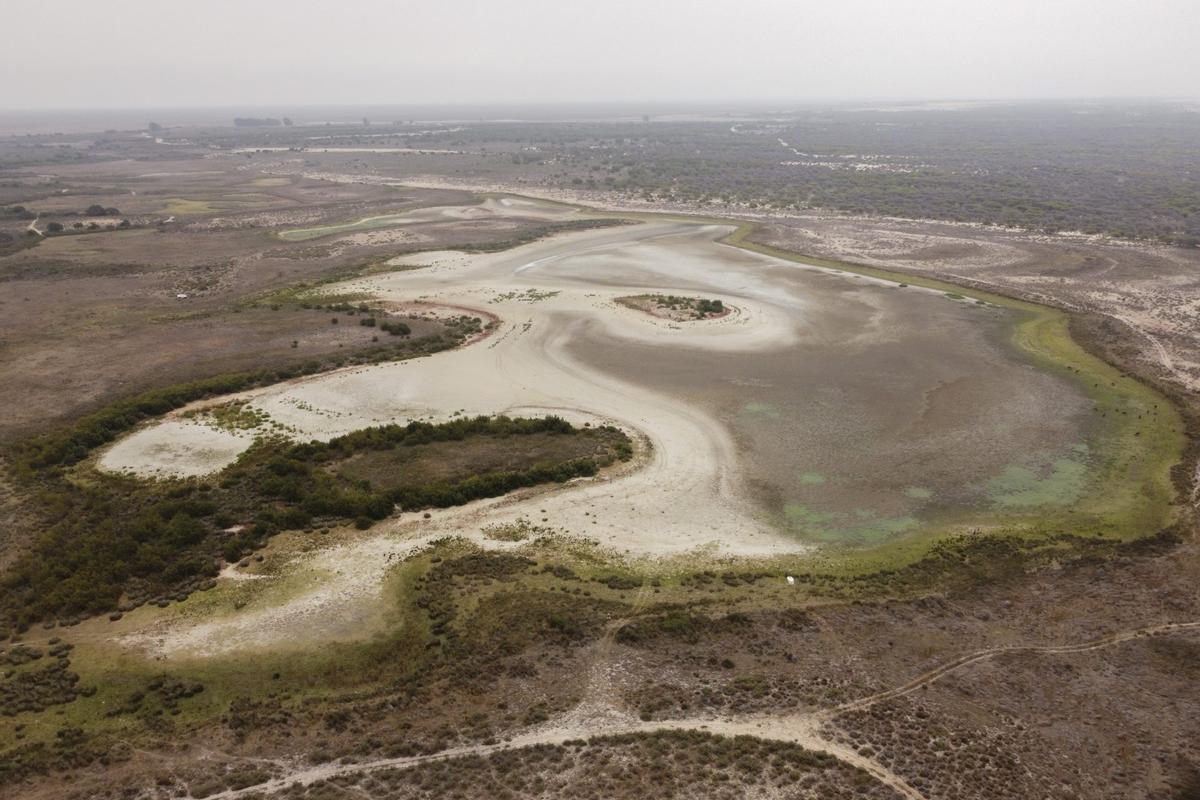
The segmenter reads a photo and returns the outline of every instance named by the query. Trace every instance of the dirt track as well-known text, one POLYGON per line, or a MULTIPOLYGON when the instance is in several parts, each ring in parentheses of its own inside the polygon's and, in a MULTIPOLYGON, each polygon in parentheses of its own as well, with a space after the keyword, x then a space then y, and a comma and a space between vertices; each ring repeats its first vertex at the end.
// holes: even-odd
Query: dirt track
MULTIPOLYGON (((778 716, 749 716, 723 719, 704 717, 643 722, 614 707, 603 708, 603 698, 614 696, 604 684, 607 674, 601 657, 593 666, 593 685, 581 705, 596 705, 581 716, 578 709, 527 733, 497 744, 459 747, 428 755, 382 759, 348 764, 326 764, 314 767, 283 767, 290 770, 285 776, 239 790, 230 790, 209 796, 215 800, 230 800, 250 794, 274 793, 296 783, 307 785, 318 781, 373 772, 384 769, 401 769, 436 760, 445 760, 472 755, 481 755, 540 744, 557 744, 571 740, 618 734, 692 729, 721 736, 747 736, 789 742, 836 758, 867 772, 908 800, 925 800, 924 796, 893 771, 828 737, 821 729, 836 724, 837 715, 862 709, 910 693, 973 664, 1005 654, 1022 653, 1069 655, 1114 646, 1134 639, 1200 629, 1200 621, 1178 623, 1167 623, 1119 632, 1087 642, 1054 646, 1019 645, 984 649, 955 659, 894 688, 816 712, 778 716)), ((598 644, 602 654, 607 639, 598 644)))

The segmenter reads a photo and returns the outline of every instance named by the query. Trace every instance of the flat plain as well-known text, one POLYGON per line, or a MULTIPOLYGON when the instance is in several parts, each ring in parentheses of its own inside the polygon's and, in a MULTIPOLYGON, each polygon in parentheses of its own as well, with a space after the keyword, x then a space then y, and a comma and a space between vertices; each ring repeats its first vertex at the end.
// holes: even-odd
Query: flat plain
MULTIPOLYGON (((939 221, 870 217, 660 194, 553 173, 540 150, 504 149, 513 127, 443 125, 417 135, 322 127, 321 145, 294 150, 305 130, 178 129, 160 140, 133 134, 0 142, 4 208, 3 228, 2 364, 5 566, 2 796, 240 797, 633 796, 653 789, 673 796, 1189 798, 1197 784, 1195 673, 1200 616, 1194 585, 1197 257, 1188 247, 939 221), (660 314, 631 296, 721 303, 719 314, 660 314)), ((675 124, 658 136, 712 141, 711 123, 675 124)), ((550 142, 564 133, 549 125, 531 133, 550 142)))

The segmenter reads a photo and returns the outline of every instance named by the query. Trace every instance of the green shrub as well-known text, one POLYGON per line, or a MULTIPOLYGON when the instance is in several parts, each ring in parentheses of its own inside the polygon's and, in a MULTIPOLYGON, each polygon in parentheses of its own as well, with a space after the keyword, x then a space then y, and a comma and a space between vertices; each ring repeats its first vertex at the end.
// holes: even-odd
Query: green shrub
POLYGON ((384 321, 379 324, 380 329, 394 336, 407 336, 411 334, 411 329, 409 325, 403 322, 393 321, 384 321))

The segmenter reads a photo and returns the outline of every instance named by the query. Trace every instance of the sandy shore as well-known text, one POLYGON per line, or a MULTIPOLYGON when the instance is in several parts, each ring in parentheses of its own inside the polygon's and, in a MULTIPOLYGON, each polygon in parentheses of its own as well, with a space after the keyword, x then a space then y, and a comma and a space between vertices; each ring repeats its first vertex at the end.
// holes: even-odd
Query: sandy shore
MULTIPOLYGON (((805 546, 763 523, 739 485, 736 449, 725 427, 697 407, 594 370, 572 358, 565 347, 582 325, 601 324, 607 335, 665 346, 746 352, 783 346, 795 340, 794 324, 778 309, 739 299, 736 314, 685 325, 657 319, 616 303, 615 298, 640 290, 636 285, 597 286, 553 271, 557 259, 597 248, 684 234, 710 261, 720 260, 722 228, 660 223, 563 235, 497 254, 425 253, 404 259, 427 267, 331 286, 330 292, 366 292, 387 303, 422 302, 482 309, 504 320, 494 335, 467 347, 422 359, 347 369, 239 395, 302 438, 325 439, 371 425, 420 419, 445 420, 456 414, 561 415, 573 422, 613 423, 645 438, 638 467, 557 488, 482 501, 436 513, 428 520, 413 512, 379 523, 367 538, 295 558, 287 568, 288 586, 311 585, 309 590, 267 587, 253 606, 236 615, 182 625, 170 624, 127 637, 127 643, 164 655, 216 654, 253 643, 264 646, 293 642, 315 628, 329 635, 332 620, 360 619, 378 604, 378 592, 388 568, 429 540, 456 535, 496 547, 480 533, 482 526, 534 519, 622 554, 665 557, 699 550, 711 555, 763 555, 804 551, 805 546)), ((101 466, 154 476, 204 474, 232 462, 251 441, 237 439, 222 450, 198 447, 200 425, 167 420, 128 436, 105 454, 101 466)), ((681 293, 706 269, 705 259, 661 262, 663 289, 681 293)))
MULTIPOLYGON (((639 291, 638 285, 594 286, 584 278, 553 272, 556 261, 597 249, 682 236, 696 248, 697 257, 651 264, 659 272, 661 289, 685 294, 691 280, 721 284, 720 272, 707 269, 724 254, 713 240, 727 232, 721 227, 658 223, 564 235, 497 254, 423 253, 402 260, 429 267, 334 285, 328 291, 366 293, 389 303, 421 302, 487 310, 503 319, 500 328, 483 342, 429 358, 348 369, 250 392, 240 396, 303 439, 326 439, 372 425, 415 420, 446 420, 456 414, 559 414, 575 422, 613 423, 647 437, 652 451, 643 469, 612 484, 603 480, 539 502, 556 525, 630 553, 669 554, 700 548, 743 555, 795 551, 801 547, 762 524, 736 489, 736 451, 725 428, 697 407, 614 378, 578 362, 566 352, 566 345, 583 325, 601 325, 606 336, 663 346, 746 352, 786 346, 796 340, 793 322, 778 308, 740 299, 733 315, 683 325, 645 315, 616 303, 615 298, 639 291), (651 531, 645 525, 649 517, 659 518, 651 531)), ((104 455, 101 467, 152 476, 205 474, 232 463, 251 440, 213 432, 225 447, 200 447, 202 426, 168 420, 128 436, 104 455)), ((464 510, 465 525, 452 514, 441 515, 440 534, 468 534, 478 512, 464 510)), ((490 509, 489 520, 502 523, 531 512, 519 503, 506 510, 490 509)))

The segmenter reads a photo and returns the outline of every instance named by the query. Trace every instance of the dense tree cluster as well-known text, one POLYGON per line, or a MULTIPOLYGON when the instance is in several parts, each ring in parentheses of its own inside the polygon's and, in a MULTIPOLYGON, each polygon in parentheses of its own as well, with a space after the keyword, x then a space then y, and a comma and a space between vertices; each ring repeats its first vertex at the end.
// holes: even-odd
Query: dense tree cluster
POLYGON ((696 319, 703 319, 724 314, 726 309, 721 299, 714 299, 672 295, 654 294, 636 296, 619 300, 619 302, 631 303, 636 307, 641 307, 647 303, 658 309, 687 313, 696 319))

